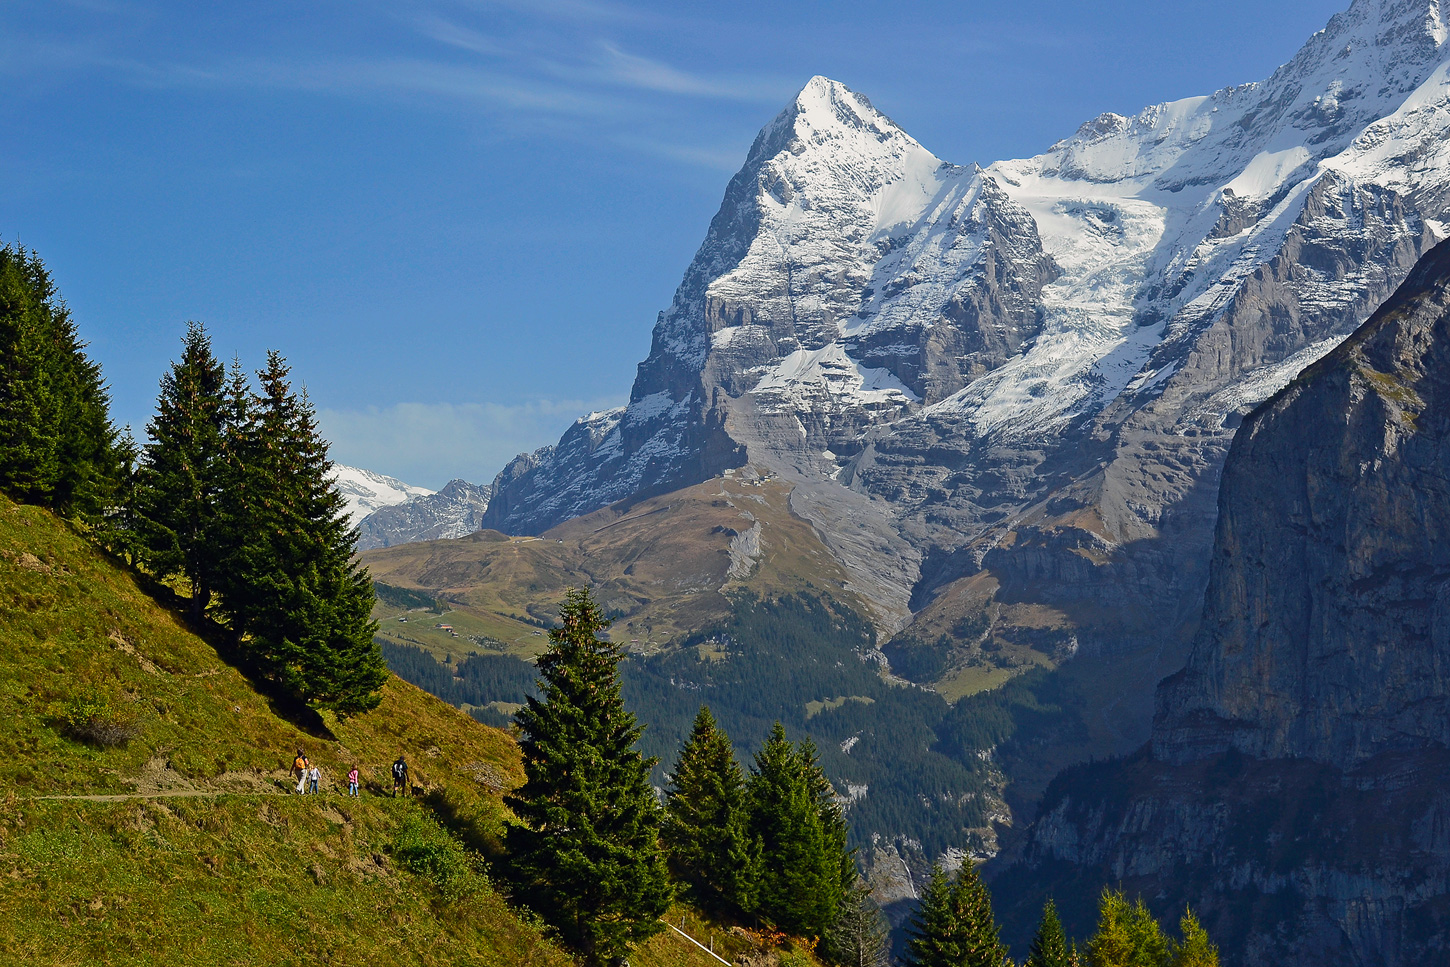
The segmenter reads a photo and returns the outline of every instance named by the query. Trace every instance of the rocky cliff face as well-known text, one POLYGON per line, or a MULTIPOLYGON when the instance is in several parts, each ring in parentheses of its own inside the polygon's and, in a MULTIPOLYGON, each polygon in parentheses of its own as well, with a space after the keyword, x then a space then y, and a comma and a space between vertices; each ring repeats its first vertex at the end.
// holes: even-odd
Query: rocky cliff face
POLYGON ((1028 893, 1081 891, 1091 883, 1120 881, 1168 909, 1187 901, 1203 911, 1235 964, 1402 965, 1442 962, 1450 953, 1450 687, 1450 245, 1441 245, 1423 259, 1393 297, 1355 334, 1245 419, 1227 461, 1202 623, 1186 668, 1161 684, 1151 746, 1129 760, 1069 773, 1050 792, 1018 866, 999 878, 1019 917, 1030 918, 1028 893))
POLYGON ((1232 747, 1254 757, 1304 757, 1346 768, 1389 750, 1450 745, 1450 477, 1450 248, 1442 245, 1423 260, 1395 297, 1358 332, 1244 423, 1225 474, 1204 621, 1187 668, 1162 689, 1153 753, 1164 761, 1179 762, 1232 747))
POLYGON ((417 541, 459 538, 478 531, 493 493, 493 486, 476 485, 460 479, 451 481, 436 493, 426 493, 375 511, 358 523, 359 535, 357 550, 362 551, 417 541))
POLYGON ((520 458, 500 476, 486 526, 532 533, 615 500, 682 487, 749 460, 796 484, 793 508, 815 525, 890 632, 912 622, 934 635, 974 607, 1009 625, 1025 612, 1074 634, 1087 654, 1161 643, 1165 628, 1189 634, 1202 597, 1221 462, 1242 416, 1331 349, 1401 282, 1418 257, 1450 232, 1450 85, 1439 0, 1356 0, 1267 81, 1149 108, 1132 118, 1104 114, 1038 157, 979 168, 944 164, 853 91, 820 77, 760 133, 655 333, 626 408, 582 418, 557 445, 520 458), (959 592, 962 582, 986 577, 1003 609, 959 592))

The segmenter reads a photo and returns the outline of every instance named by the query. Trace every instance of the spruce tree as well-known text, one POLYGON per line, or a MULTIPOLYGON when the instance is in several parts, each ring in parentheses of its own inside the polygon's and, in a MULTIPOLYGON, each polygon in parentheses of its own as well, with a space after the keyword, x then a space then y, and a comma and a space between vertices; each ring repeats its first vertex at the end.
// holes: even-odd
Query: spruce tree
POLYGON ((192 321, 183 340, 182 356, 163 377, 155 415, 147 427, 149 439, 137 476, 135 497, 147 563, 158 576, 184 575, 190 586, 192 619, 202 620, 216 584, 221 542, 217 518, 222 481, 225 369, 212 353, 210 340, 201 324, 192 321))
POLYGON ((388 673, 374 636, 376 624, 370 617, 374 594, 365 570, 353 560, 357 535, 343 515, 343 501, 330 480, 332 467, 309 400, 292 392, 287 365, 279 354, 270 352, 267 367, 257 373, 260 393, 251 394, 243 376, 234 368, 224 403, 223 466, 218 474, 224 495, 218 503, 216 529, 221 550, 217 582, 235 637, 259 669, 311 705, 347 716, 375 708, 388 673))
POLYGON ((1053 900, 1049 898, 1045 903, 1042 917, 1032 943, 1025 967, 1070 967, 1071 962, 1069 948, 1053 900))
POLYGON ((690 885, 697 898, 708 905, 726 908, 737 914, 750 914, 755 908, 761 865, 761 843, 749 833, 744 777, 726 733, 719 729, 708 707, 700 707, 691 734, 679 756, 667 792, 662 835, 678 877, 690 885))
POLYGON ((1122 892, 1105 888, 1100 898, 1098 925, 1094 934, 1085 944, 1086 960, 1090 967, 1169 967, 1171 955, 1169 940, 1140 897, 1135 904, 1129 904, 1122 892))
POLYGON ((808 740, 798 748, 788 741, 783 726, 777 721, 755 761, 755 769, 747 785, 750 811, 750 831, 761 841, 762 859, 758 906, 759 914, 785 931, 820 938, 837 917, 844 894, 855 876, 851 852, 846 851, 846 825, 830 784, 816 761, 814 747, 808 740))
POLYGON ((673 898, 664 850, 660 842, 661 810, 648 776, 656 761, 642 757, 635 748, 643 729, 622 702, 618 666, 624 654, 619 646, 600 637, 608 625, 587 589, 571 589, 561 610, 559 626, 549 633, 549 648, 538 661, 540 697, 531 697, 514 718, 519 727, 526 782, 506 800, 521 821, 506 828, 505 841, 515 898, 546 919, 588 967, 616 963, 635 944, 663 929, 659 919, 673 898))
POLYGON ((889 927, 868 886, 859 879, 845 894, 836 920, 827 932, 825 950, 830 961, 843 967, 885 967, 890 960, 889 927))
POLYGON ((84 346, 46 268, 35 253, 0 245, 0 489, 19 501, 45 506, 61 514, 98 522, 110 508, 122 473, 116 430, 109 418, 109 400, 98 366, 85 355, 84 346))
POLYGON ((973 864, 967 859, 950 879, 938 866, 933 868, 931 879, 919 907, 908 926, 909 941, 907 963, 913 967, 1001 967, 1007 960, 1007 953, 999 939, 999 929, 991 908, 990 894, 973 864))
POLYGON ((1174 946, 1171 963, 1173 967, 1218 967, 1219 961, 1217 947, 1211 943, 1207 933, 1191 910, 1186 910, 1180 921, 1181 942, 1174 946))

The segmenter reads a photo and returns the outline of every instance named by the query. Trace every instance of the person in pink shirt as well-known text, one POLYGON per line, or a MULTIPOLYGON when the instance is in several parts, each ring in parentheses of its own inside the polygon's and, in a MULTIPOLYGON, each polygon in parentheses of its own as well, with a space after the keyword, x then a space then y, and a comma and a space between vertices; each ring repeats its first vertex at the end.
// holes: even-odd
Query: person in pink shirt
POLYGON ((354 797, 358 797, 359 779, 359 770, 355 765, 348 774, 347 777, 349 785, 349 796, 354 797))

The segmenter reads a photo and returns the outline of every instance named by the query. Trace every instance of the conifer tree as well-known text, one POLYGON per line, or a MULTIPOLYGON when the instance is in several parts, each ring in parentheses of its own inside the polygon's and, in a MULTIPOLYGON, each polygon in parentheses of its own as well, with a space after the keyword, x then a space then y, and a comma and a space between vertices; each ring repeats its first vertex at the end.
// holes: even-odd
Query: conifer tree
POLYGON ((1041 920, 1031 946, 1025 967, 1070 967, 1071 957, 1068 945, 1053 900, 1049 898, 1045 904, 1041 920))
POLYGON ((913 967, 1002 967, 1008 956, 999 939, 999 929, 991 907, 990 894, 973 864, 967 859, 952 878, 939 867, 935 866, 919 907, 908 925, 909 941, 907 963, 913 967))
POLYGON ((158 576, 185 575, 190 585, 192 619, 200 622, 211 599, 216 582, 221 544, 217 518, 222 480, 225 369, 212 353, 210 340, 201 324, 192 321, 183 340, 183 355, 163 377, 155 415, 147 427, 149 439, 137 476, 135 497, 147 563, 158 576))
POLYGON ((1180 921, 1181 942, 1174 946, 1172 961, 1172 967, 1218 967, 1219 961, 1217 947, 1211 943, 1207 933, 1191 910, 1186 910, 1180 921))
POLYGON ((608 625, 587 589, 570 589, 560 613, 560 625, 549 633, 549 648, 538 661, 541 697, 531 697, 516 716, 527 781, 506 800, 522 822, 508 826, 504 835, 516 897, 553 925, 588 967, 618 962, 630 947, 663 929, 658 919, 671 903, 672 891, 660 836, 661 810, 648 778, 656 760, 643 758, 635 747, 643 729, 622 702, 617 665, 623 656, 620 646, 599 637, 608 625))
POLYGON ((17 500, 47 507, 60 513, 96 521, 108 510, 119 482, 121 457, 115 428, 109 418, 109 400, 98 366, 88 358, 69 314, 39 256, 20 248, 0 245, 0 488, 17 500))
POLYGON ((225 495, 218 505, 216 530, 222 547, 217 582, 235 637, 260 669, 313 706, 348 716, 375 708, 388 673, 373 635, 377 626, 370 616, 374 595, 365 570, 353 560, 357 535, 343 515, 343 501, 330 480, 332 467, 308 397, 293 394, 283 357, 271 351, 267 367, 257 373, 260 393, 249 393, 244 376, 234 368, 223 407, 226 426, 223 448, 225 463, 218 476, 225 495))
POLYGON ((757 912, 784 931, 820 938, 836 918, 847 887, 855 878, 852 855, 846 850, 846 825, 832 788, 816 761, 814 745, 807 740, 798 748, 788 741, 783 727, 778 721, 755 759, 755 769, 747 785, 751 832, 760 839, 763 859, 757 912))
POLYGON ((837 918, 826 934, 826 952, 831 962, 846 967, 884 967, 890 960, 889 930, 888 925, 868 886, 859 879, 844 896, 837 918))
POLYGON ((1086 944, 1086 959, 1090 967, 1169 967, 1171 954, 1169 940, 1140 897, 1131 905, 1121 891, 1105 888, 1099 902, 1099 919, 1096 931, 1086 944))
POLYGON ((761 868, 760 841, 749 833, 744 774, 735 758, 729 739, 718 727, 708 707, 700 707, 691 734, 678 758, 666 796, 663 838, 679 878, 687 882, 702 902, 731 909, 738 914, 750 914, 755 908, 761 868))

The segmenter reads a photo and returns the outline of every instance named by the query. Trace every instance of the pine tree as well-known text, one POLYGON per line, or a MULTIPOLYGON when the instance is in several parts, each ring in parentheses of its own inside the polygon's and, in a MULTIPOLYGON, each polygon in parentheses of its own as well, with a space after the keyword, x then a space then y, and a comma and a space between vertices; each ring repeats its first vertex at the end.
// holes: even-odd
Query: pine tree
POLYGON ((661 810, 648 778, 656 760, 642 758, 635 747, 643 729, 622 702, 618 672, 622 649, 599 636, 608 625, 587 589, 571 589, 561 610, 560 625, 549 633, 550 647, 538 661, 542 698, 531 697, 514 719, 524 735, 520 743, 527 781, 506 800, 522 822, 507 827, 505 840, 516 897, 553 925, 589 967, 616 962, 635 944, 658 932, 672 896, 664 849, 660 842, 661 810))
POLYGON ((708 707, 700 707, 691 734, 678 758, 666 796, 666 808, 662 834, 679 878, 688 883, 701 902, 749 915, 755 908, 761 868, 761 843, 749 833, 744 778, 727 735, 719 729, 708 707))
POLYGON ((192 620, 201 621, 215 588, 221 547, 217 521, 223 465, 222 447, 225 369, 212 353, 210 340, 201 324, 192 321, 183 340, 183 354, 162 379, 156 414, 146 429, 150 438, 137 476, 136 499, 147 563, 158 576, 183 575, 190 583, 192 620))
POLYGON ((388 673, 373 635, 377 626, 370 616, 374 595, 365 570, 353 560, 357 535, 343 515, 343 500, 331 482, 331 465, 308 398, 292 393, 284 359, 271 351, 267 367, 257 373, 260 393, 249 394, 244 377, 234 369, 223 406, 225 463, 218 474, 225 495, 218 503, 216 530, 221 550, 217 584, 236 639, 262 671, 315 707, 348 716, 375 708, 388 673))
POLYGON ((999 938, 999 929, 992 911, 990 896, 974 865, 968 860, 963 863, 954 877, 949 878, 939 866, 933 868, 931 879, 920 904, 908 927, 909 937, 907 963, 913 967, 1002 967, 1008 955, 999 938))
POLYGON ((888 964, 890 951, 888 925, 868 886, 859 879, 846 893, 836 920, 826 934, 826 952, 831 962, 846 967, 884 967, 888 964))
POLYGON ((1170 945, 1167 937, 1140 897, 1135 904, 1129 904, 1121 891, 1104 889, 1099 905, 1099 919, 1096 931, 1086 944, 1086 959, 1090 967, 1167 967, 1170 963, 1170 945))
POLYGON ((1071 960, 1068 945, 1053 900, 1049 898, 1045 904, 1041 920, 1030 949, 1025 967, 1070 967, 1071 960))
POLYGON ((97 542, 131 566, 138 565, 143 554, 142 537, 142 524, 136 503, 136 480, 141 458, 141 450, 134 437, 131 428, 128 424, 119 435, 116 446, 120 470, 105 514, 96 520, 92 535, 97 542))
POLYGON ((852 855, 846 850, 846 826, 831 785, 817 764, 813 744, 806 740, 799 748, 791 744, 778 721, 755 759, 755 769, 747 785, 750 813, 750 830, 761 842, 763 860, 757 912, 784 931, 820 938, 836 918, 847 887, 855 877, 852 855))
POLYGON ((45 506, 60 513, 94 521, 105 515, 117 487, 121 469, 116 429, 109 419, 109 400, 98 366, 85 356, 84 346, 46 268, 35 253, 0 245, 0 489, 19 501, 45 506))
POLYGON ((1211 943, 1207 933, 1191 910, 1186 910, 1180 922, 1181 943, 1175 945, 1171 962, 1173 967, 1218 967, 1219 961, 1217 947, 1211 943))

